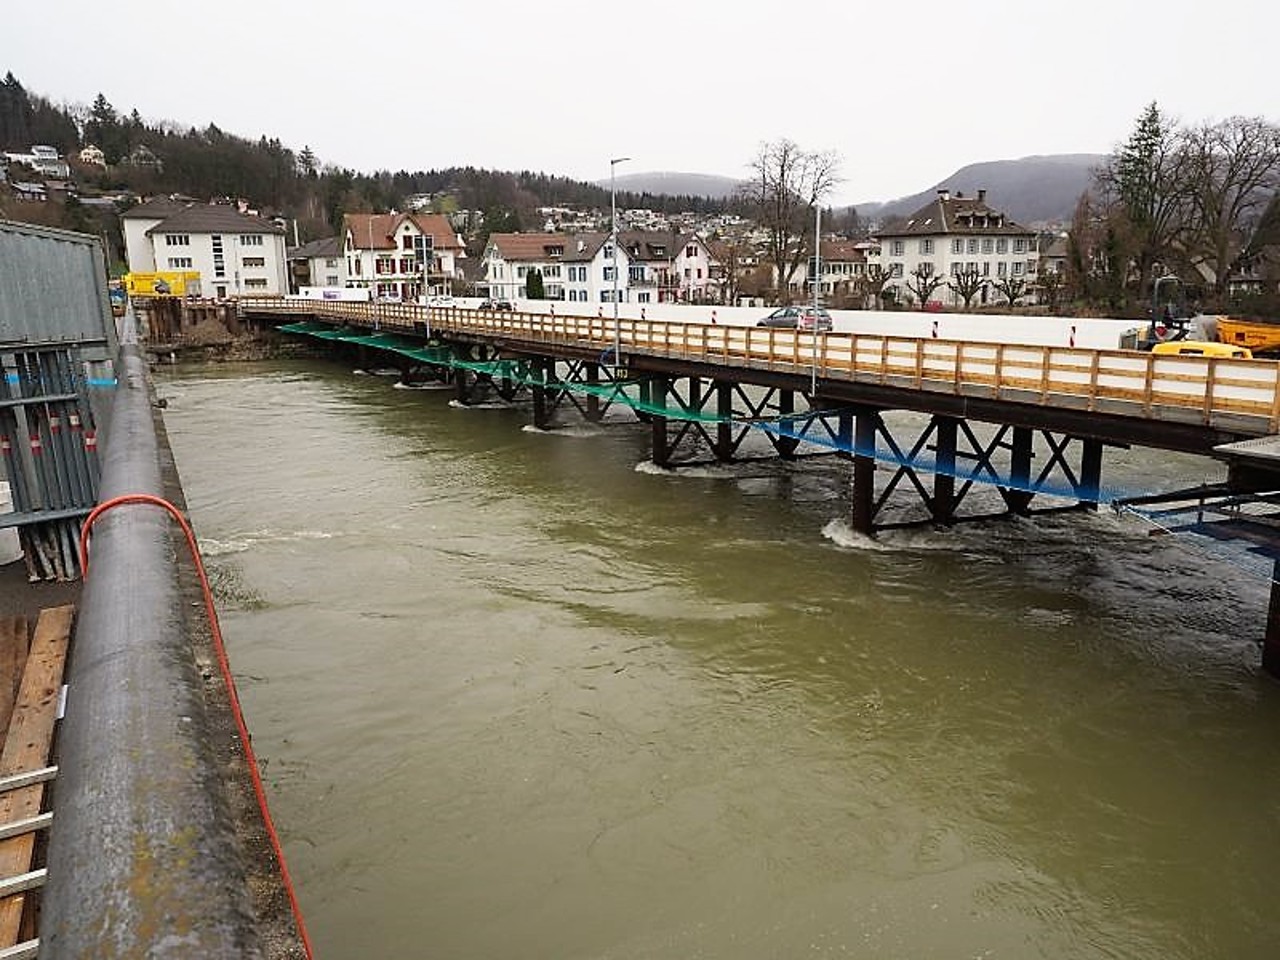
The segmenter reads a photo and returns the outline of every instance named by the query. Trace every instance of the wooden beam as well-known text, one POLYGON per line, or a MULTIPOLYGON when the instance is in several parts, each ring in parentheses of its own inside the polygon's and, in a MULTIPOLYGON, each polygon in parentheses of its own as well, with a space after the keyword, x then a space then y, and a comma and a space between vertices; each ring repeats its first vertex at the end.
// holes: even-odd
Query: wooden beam
POLYGON ((28 651, 28 625, 25 617, 0 617, 0 743, 9 724, 28 651))
MULTIPOLYGON (((0 758, 0 775, 14 774, 47 765, 51 748, 64 666, 75 607, 65 606, 43 610, 39 616, 6 740, 0 758)), ((44 783, 39 783, 0 795, 0 823, 38 816, 44 797, 44 783)), ((0 842, 0 879, 30 872, 35 835, 28 833, 0 842)), ((0 901, 0 948, 14 945, 18 940, 26 895, 17 894, 0 901)))

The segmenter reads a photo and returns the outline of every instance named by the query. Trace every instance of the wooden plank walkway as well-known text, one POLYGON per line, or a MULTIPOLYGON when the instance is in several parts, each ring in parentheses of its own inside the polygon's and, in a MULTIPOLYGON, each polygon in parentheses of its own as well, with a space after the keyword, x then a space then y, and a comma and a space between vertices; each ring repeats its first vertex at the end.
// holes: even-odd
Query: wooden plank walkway
MULTIPOLYGON (((0 617, 0 728, 5 734, 0 752, 0 780, 49 768, 65 663, 75 610, 73 605, 42 609, 31 636, 27 616, 0 617)), ((6 789, 0 796, 0 829, 17 824, 15 835, 0 838, 0 885, 10 879, 19 880, 0 900, 0 951, 35 940, 39 905, 23 884, 38 885, 43 876, 37 869, 37 858, 43 858, 44 839, 40 834, 48 820, 40 817, 47 796, 43 780, 6 789)))

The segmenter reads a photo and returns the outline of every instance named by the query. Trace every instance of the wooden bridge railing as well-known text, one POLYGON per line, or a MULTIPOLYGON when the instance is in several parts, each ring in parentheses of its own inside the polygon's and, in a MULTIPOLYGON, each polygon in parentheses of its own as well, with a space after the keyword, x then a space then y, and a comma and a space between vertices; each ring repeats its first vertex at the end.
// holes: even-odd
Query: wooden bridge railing
MULTIPOLYGON (((624 352, 758 369, 816 375, 821 378, 1076 408, 1098 413, 1197 423, 1251 435, 1280 434, 1280 361, 1192 356, 1163 356, 1142 352, 955 341, 837 332, 817 335, 786 329, 621 318, 616 333, 624 352)), ((410 333, 429 328, 530 343, 600 348, 602 363, 611 363, 615 334, 613 318, 329 301, 277 297, 241 299, 240 313, 309 316, 319 320, 410 333)))

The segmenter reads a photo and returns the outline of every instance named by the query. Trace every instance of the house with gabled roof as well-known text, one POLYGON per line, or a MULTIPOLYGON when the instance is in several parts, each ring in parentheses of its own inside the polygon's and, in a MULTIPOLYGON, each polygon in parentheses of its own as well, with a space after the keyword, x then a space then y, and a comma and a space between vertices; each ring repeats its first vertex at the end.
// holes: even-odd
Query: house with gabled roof
MULTIPOLYGON (((1030 289, 1036 281, 1039 257, 1036 232, 1018 224, 986 203, 986 190, 979 190, 974 198, 940 188, 935 198, 910 216, 902 227, 879 233, 882 265, 891 277, 886 288, 899 303, 913 298, 908 286, 917 270, 948 279, 962 273, 977 274, 984 282, 979 301, 987 302, 991 285, 1007 279, 1023 280, 1030 289)), ((947 306, 962 306, 964 301, 945 280, 930 298, 947 306)))
POLYGON ((291 290, 295 292, 304 286, 345 287, 345 263, 340 238, 335 236, 314 240, 287 250, 291 290))
POLYGON ((443 214, 394 213, 383 214, 355 213, 345 215, 342 242, 346 270, 344 284, 349 287, 369 288, 375 298, 409 300, 422 296, 449 293, 455 280, 461 280, 460 261, 466 257, 465 245, 447 218, 443 214))
POLYGON ((203 295, 224 298, 251 295, 280 295, 288 292, 284 228, 279 223, 241 212, 231 205, 160 199, 144 202, 121 214, 130 272, 194 270, 200 272, 203 295))
POLYGON ((633 260, 621 240, 615 253, 609 233, 599 232, 582 233, 491 233, 483 255, 484 267, 481 289, 491 298, 513 300, 524 297, 529 274, 535 270, 542 273, 545 299, 577 303, 612 303, 615 286, 620 303, 633 299, 629 279, 633 260))

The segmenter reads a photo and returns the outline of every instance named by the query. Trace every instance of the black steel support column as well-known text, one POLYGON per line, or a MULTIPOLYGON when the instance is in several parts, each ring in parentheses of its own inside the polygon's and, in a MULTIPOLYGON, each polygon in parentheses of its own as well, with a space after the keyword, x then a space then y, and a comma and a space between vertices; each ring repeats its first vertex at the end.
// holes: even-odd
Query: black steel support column
POLYGON ((1017 488, 1003 491, 1005 501, 1012 513, 1026 516, 1033 495, 1030 490, 1032 458, 1033 452, 1033 430, 1025 427, 1013 427, 1012 434, 1010 478, 1017 488))
POLYGON ((938 416, 934 418, 937 439, 933 497, 929 505, 931 514, 935 522, 950 524, 954 518, 955 504, 955 479, 958 421, 954 418, 938 416))
MULTIPOLYGON (((593 393, 588 393, 586 397, 586 406, 585 417, 590 422, 599 422, 602 418, 602 410, 599 396, 593 393)), ((584 363, 587 384, 593 387, 599 385, 599 375, 600 369, 599 364, 592 362, 584 363)))
POLYGON ((1093 439, 1083 439, 1081 459, 1081 485, 1079 495, 1089 509, 1096 510, 1101 487, 1101 474, 1103 445, 1100 441, 1093 439))
MULTIPOLYGON (((799 444, 799 439, 783 436, 777 436, 774 442, 775 448, 783 459, 792 459, 799 444)), ((795 413, 795 395, 794 391, 782 389, 778 391, 778 407, 780 415, 784 417, 795 413)))
POLYGON ((468 385, 468 371, 463 368, 457 368, 454 381, 455 391, 455 397, 458 402, 462 404, 468 404, 470 400, 468 385))
POLYGON ((716 413, 721 419, 716 426, 716 440, 712 450, 719 461, 726 462, 733 458, 733 426, 729 418, 733 417, 733 384, 726 381, 715 381, 716 413))
MULTIPOLYGON (((531 388, 534 426, 538 429, 550 429, 552 416, 551 417, 552 405, 549 401, 547 387, 534 384, 531 388)), ((554 379, 554 359, 540 358, 530 364, 537 371, 540 379, 549 384, 554 379)))
MULTIPOLYGON (((667 426, 667 418, 659 415, 653 415, 651 421, 652 445, 652 461, 658 466, 666 468, 670 466, 671 450, 668 443, 667 426)), ((648 385, 648 401, 655 406, 665 406, 669 382, 665 377, 654 377, 642 383, 642 397, 644 385, 648 385)))
POLYGON ((874 515, 875 493, 874 486, 877 411, 867 410, 857 410, 855 418, 855 453, 853 459, 852 504, 852 526, 855 531, 870 536, 874 531, 874 515))

